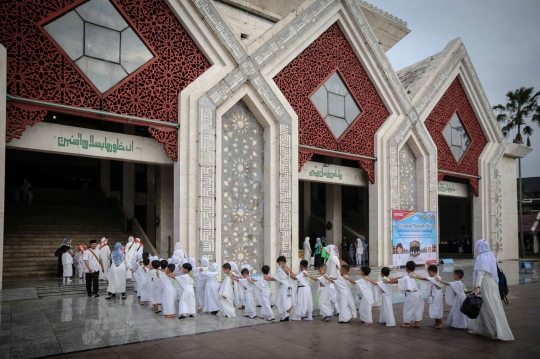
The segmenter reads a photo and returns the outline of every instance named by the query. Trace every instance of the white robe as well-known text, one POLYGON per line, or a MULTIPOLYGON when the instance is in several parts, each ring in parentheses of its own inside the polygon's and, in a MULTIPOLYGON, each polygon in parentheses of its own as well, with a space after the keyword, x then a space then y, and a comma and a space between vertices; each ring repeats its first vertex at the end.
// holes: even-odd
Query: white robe
POLYGON ((360 320, 366 323, 373 323, 372 314, 372 307, 374 300, 373 292, 371 283, 366 280, 362 278, 355 281, 357 290, 359 294, 360 294, 362 298, 360 302, 359 308, 359 312, 360 320))
POLYGON ((192 315, 196 314, 196 306, 194 288, 194 281, 189 274, 185 274, 178 276, 176 276, 177 286, 179 294, 179 309, 178 311, 180 316, 187 315, 192 315))
POLYGON ((446 323, 447 324, 455 328, 464 329, 468 327, 470 319, 464 314, 459 310, 462 304, 466 297, 462 280, 458 281, 450 282, 446 290, 445 300, 446 304, 452 307, 448 316, 446 323))
MULTIPOLYGON (((131 264, 133 260, 134 255, 136 252, 138 247, 137 243, 133 242, 128 242, 125 247, 126 255, 127 262, 131 264)), ((130 271, 128 271, 127 275, 127 279, 131 279, 132 277, 132 272, 130 271)))
POLYGON ((494 280, 489 272, 481 270, 477 270, 476 284, 480 283, 480 290, 483 303, 478 318, 471 320, 469 326, 473 333, 483 335, 494 337, 501 340, 514 340, 514 338, 506 318, 500 297, 498 284, 494 280))
POLYGON ((317 302, 320 312, 323 317, 332 316, 331 300, 330 283, 327 279, 322 276, 317 278, 320 284, 318 290, 318 298, 317 302))
POLYGON ((334 281, 335 288, 339 291, 339 309, 340 307, 339 316, 339 322, 348 322, 353 318, 357 317, 356 307, 354 301, 350 288, 349 283, 345 278, 342 277, 334 281))
POLYGON ((79 256, 77 260, 78 264, 77 269, 78 277, 80 278, 84 278, 85 276, 85 270, 86 266, 83 259, 84 255, 84 251, 80 253, 79 252, 79 256))
POLYGON ((404 323, 409 323, 412 321, 421 321, 423 316, 424 306, 424 302, 421 293, 416 284, 415 279, 414 279, 407 275, 408 276, 403 277, 398 280, 398 285, 399 289, 405 292, 405 301, 403 307, 403 315, 404 323))
POLYGON ((310 263, 311 255, 311 248, 309 240, 303 242, 303 259, 307 261, 308 261, 308 265, 310 263))
POLYGON ((257 297, 258 302, 261 306, 261 310, 260 317, 268 317, 268 319, 275 317, 271 308, 271 291, 270 282, 261 277, 255 284, 255 293, 257 297))
POLYGON ((165 275, 165 273, 160 273, 159 277, 158 277, 164 290, 163 293, 163 299, 162 304, 163 308, 162 313, 164 316, 171 315, 175 315, 175 303, 177 296, 177 284, 176 279, 171 278, 165 275))
POLYGON ((386 324, 387 327, 392 327, 396 326, 395 317, 394 317, 392 301, 392 292, 391 285, 387 283, 383 279, 377 283, 375 290, 375 296, 374 301, 378 302, 381 298, 382 300, 380 312, 379 323, 386 324))
POLYGON ((196 267, 193 271, 194 278, 195 282, 195 292, 197 303, 197 308, 200 309, 204 308, 205 291, 207 276, 203 273, 208 272, 208 267, 196 267), (200 268, 202 268, 204 272, 200 272, 200 268))
POLYGON ((156 276, 154 277, 155 293, 155 300, 157 304, 163 304, 163 299, 164 289, 163 284, 161 280, 159 280, 157 273, 159 271, 160 276, 165 274, 162 270, 158 270, 158 271, 156 271, 156 276))
POLYGON ((277 273, 273 275, 278 288, 277 298, 276 302, 276 306, 278 309, 279 313, 284 315, 292 306, 293 300, 292 296, 289 296, 289 287, 291 287, 290 276, 285 273, 280 267, 277 273))
POLYGON ((245 304, 244 315, 247 315, 251 317, 257 315, 256 310, 253 293, 254 289, 254 285, 247 280, 249 279, 243 278, 239 280, 239 286, 243 287, 245 304))
POLYGON ((156 299, 156 282, 158 282, 154 279, 157 277, 156 271, 157 270, 153 269, 148 273, 150 274, 149 283, 149 300, 151 305, 159 304, 158 303, 156 299))
POLYGON ((219 295, 219 285, 218 280, 220 276, 217 272, 205 272, 201 273, 206 277, 205 283, 204 298, 204 303, 203 312, 208 312, 221 311, 221 307, 220 303, 218 299, 219 295))
POLYGON ((304 276, 302 272, 296 276, 298 282, 298 286, 296 306, 296 315, 300 317, 307 315, 311 315, 313 308, 313 299, 309 282, 309 278, 304 276))
POLYGON ((435 319, 443 319, 443 297, 442 284, 437 280, 433 277, 426 277, 430 284, 429 289, 429 295, 428 299, 429 307, 429 314, 430 318, 435 319), (437 289, 438 286, 441 289, 437 289))
POLYGON ((73 276, 73 258, 69 252, 65 253, 63 253, 61 258, 62 262, 63 270, 63 277, 69 277, 73 276))
POLYGON ((99 278, 100 280, 104 280, 110 267, 111 255, 111 251, 109 246, 107 245, 106 245, 99 249, 99 257, 102 261, 103 267, 103 271, 100 271, 99 278))
POLYGON ((236 317, 235 309, 233 301, 234 294, 230 277, 226 276, 223 281, 220 288, 219 293, 222 315, 232 318, 236 317))
POLYGON ((138 276, 137 280, 139 285, 138 288, 138 293, 140 297, 141 302, 146 302, 150 300, 149 285, 151 277, 152 274, 151 274, 149 269, 143 266, 140 266, 137 272, 138 276))
POLYGON ((107 292, 115 294, 116 293, 126 293, 126 283, 127 273, 130 267, 125 257, 118 267, 113 263, 108 273, 109 282, 108 285, 107 292))

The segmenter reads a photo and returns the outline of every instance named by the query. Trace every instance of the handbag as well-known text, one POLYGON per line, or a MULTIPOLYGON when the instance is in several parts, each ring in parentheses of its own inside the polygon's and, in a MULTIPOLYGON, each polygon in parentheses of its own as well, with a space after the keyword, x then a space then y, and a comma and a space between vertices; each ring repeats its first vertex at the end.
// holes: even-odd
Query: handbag
POLYGON ((472 293, 466 297, 460 308, 460 311, 464 314, 471 319, 475 319, 479 316, 480 310, 483 304, 483 299, 480 297, 476 296, 472 293))

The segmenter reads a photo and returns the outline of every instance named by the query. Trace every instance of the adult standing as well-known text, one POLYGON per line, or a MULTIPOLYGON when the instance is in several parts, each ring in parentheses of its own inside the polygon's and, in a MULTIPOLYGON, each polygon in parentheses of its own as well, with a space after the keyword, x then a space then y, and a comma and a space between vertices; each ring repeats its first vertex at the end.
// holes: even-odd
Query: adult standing
POLYGON ((180 242, 176 242, 175 245, 175 249, 173 255, 177 257, 181 260, 188 257, 185 251, 183 250, 182 245, 180 242))
POLYGON ((480 239, 475 243, 475 248, 478 255, 475 262, 473 274, 473 283, 475 286, 473 291, 474 295, 479 296, 484 300, 478 317, 470 321, 469 328, 469 333, 474 334, 489 336, 493 339, 508 340, 514 340, 514 338, 508 324, 501 301, 498 284, 497 260, 491 250, 487 241, 480 239))
POLYGON ((126 255, 124 253, 122 245, 120 242, 117 242, 111 254, 112 260, 113 262, 109 271, 109 283, 107 291, 109 295, 105 299, 109 300, 113 297, 116 297, 117 292, 122 294, 121 299, 126 299, 126 281, 127 273, 130 272, 131 266, 127 259, 126 255))
POLYGON ((99 247, 99 258, 102 262, 103 266, 103 270, 104 271, 100 272, 99 279, 102 280, 107 280, 106 275, 109 269, 111 261, 111 252, 110 248, 107 243, 108 243, 108 239, 104 236, 101 240, 99 247))
POLYGON ((322 252, 323 248, 322 243, 320 238, 318 238, 316 239, 314 256, 315 257, 314 264, 315 267, 318 268, 323 264, 322 256, 322 252))
MULTIPOLYGON (((128 263, 131 263, 136 252, 139 246, 135 243, 133 235, 128 238, 128 242, 126 246, 126 259, 128 263)), ((127 279, 131 279, 132 277, 132 272, 128 271, 127 275, 127 279)))
POLYGON ((364 247, 361 238, 357 238, 356 243, 356 264, 359 269, 363 264, 363 259, 364 247))
POLYGON ((341 249, 342 256, 342 260, 346 262, 348 265, 349 261, 349 249, 350 243, 347 237, 347 235, 343 235, 342 238, 341 249))
POLYGON ((66 246, 70 249, 69 253, 73 256, 73 254, 71 250, 71 240, 65 237, 62 243, 56 251, 55 256, 57 253, 58 260, 58 264, 57 277, 62 278, 63 276, 63 271, 62 256, 64 252, 61 248, 64 246, 66 246))
POLYGON ((308 237, 306 237, 303 244, 303 259, 308 261, 308 264, 310 264, 311 257, 312 251, 311 252, 310 238, 308 237))
POLYGON ((98 293, 99 287, 99 275, 103 268, 101 260, 99 258, 99 252, 97 249, 97 240, 90 240, 90 248, 85 251, 83 258, 86 267, 85 269, 86 287, 89 298, 93 295, 96 297, 99 297, 98 293))

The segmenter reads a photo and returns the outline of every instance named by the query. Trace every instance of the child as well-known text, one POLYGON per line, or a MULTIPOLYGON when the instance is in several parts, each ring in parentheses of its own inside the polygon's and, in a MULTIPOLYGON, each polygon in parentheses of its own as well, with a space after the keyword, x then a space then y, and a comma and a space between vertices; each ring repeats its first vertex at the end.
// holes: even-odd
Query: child
POLYGON ((422 319, 424 308, 424 302, 421 293, 416 284, 415 272, 416 265, 414 261, 408 261, 406 264, 406 272, 409 274, 400 278, 393 278, 397 280, 399 289, 405 292, 405 300, 403 308, 403 315, 404 323, 400 327, 407 328, 420 328, 420 322, 422 319), (413 325, 410 324, 411 321, 415 321, 413 325))
POLYGON ((220 275, 218 271, 218 263, 213 263, 210 268, 210 270, 205 272, 203 268, 199 268, 200 275, 206 277, 205 281, 204 296, 204 303, 203 312, 209 312, 215 315, 221 310, 221 306, 218 299, 220 286, 219 287, 219 283, 220 275))
POLYGON ((233 302, 234 295, 231 276, 232 276, 231 270, 231 266, 229 263, 225 263, 222 268, 226 276, 225 277, 221 285, 219 292, 219 298, 221 306, 221 310, 224 317, 232 318, 236 318, 235 308, 233 302))
POLYGON ((292 272, 287 266, 286 259, 284 256, 279 256, 277 260, 278 266, 278 271, 275 275, 271 276, 263 276, 265 280, 270 281, 275 281, 278 287, 278 291, 276 305, 280 314, 281 314, 280 322, 284 322, 289 321, 289 315, 291 311, 292 307, 292 284, 290 281, 291 278, 296 280, 296 276, 292 272))
POLYGON ((437 279, 437 275, 438 269, 436 265, 428 265, 428 271, 429 277, 422 277, 415 274, 414 278, 421 280, 429 281, 429 292, 428 303, 430 304, 429 309, 429 317, 435 320, 435 324, 430 326, 431 327, 438 329, 442 328, 443 324, 444 324, 442 320, 443 316, 443 294, 441 290, 442 286, 441 282, 437 279))
POLYGON ((381 274, 382 280, 377 282, 373 281, 366 276, 363 278, 375 286, 375 295, 374 302, 378 302, 382 296, 382 301, 381 305, 379 323, 384 324, 388 327, 395 327, 396 325, 395 318, 393 313, 392 298, 392 290, 390 284, 394 284, 397 283, 397 278, 389 279, 390 271, 389 267, 383 267, 381 270, 381 274))
POLYGON ((156 308, 155 313, 158 314, 162 312, 163 304, 162 306, 163 300, 164 288, 162 282, 157 277, 160 273, 164 273, 167 270, 168 262, 167 260, 161 260, 160 263, 160 268, 156 271, 154 279, 155 285, 155 297, 156 301, 158 304, 156 308))
POLYGON ((438 281, 447 286, 445 300, 447 305, 453 306, 445 323, 454 328, 463 329, 467 329, 469 324, 469 318, 460 311, 460 308, 463 302, 466 298, 465 290, 462 280, 464 276, 464 270, 458 269, 453 272, 454 282, 445 282, 439 277, 437 277, 438 281))
POLYGON ((86 249, 86 245, 85 244, 81 244, 78 248, 79 254, 77 262, 78 264, 77 271, 78 269, 78 277, 79 279, 83 279, 85 275, 85 269, 86 267, 84 261, 84 253, 86 249))
POLYGON ((320 312, 323 317, 322 321, 328 322, 332 317, 331 298, 330 285, 331 281, 327 274, 326 269, 327 271, 326 265, 322 264, 318 269, 321 276, 317 277, 309 275, 306 271, 302 272, 304 276, 305 276, 313 280, 317 280, 319 285, 318 292, 318 300, 316 300, 316 304, 318 303, 319 308, 320 312))
POLYGON ((361 269, 361 278, 355 281, 352 280, 347 277, 346 279, 352 283, 355 284, 358 292, 362 298, 360 302, 359 311, 360 319, 366 326, 373 325, 372 312, 372 306, 374 302, 373 295, 372 287, 371 283, 367 279, 368 275, 372 272, 369 266, 362 266, 361 269))
POLYGON ((339 301, 339 314, 338 323, 348 323, 353 318, 357 318, 356 308, 352 294, 349 285, 349 281, 356 283, 349 279, 347 275, 349 271, 349 265, 343 264, 340 269, 341 278, 337 278, 329 277, 333 282, 336 289, 339 293, 338 295, 339 301))
POLYGON ((267 321, 274 321, 275 319, 273 312, 271 308, 271 290, 270 283, 263 278, 266 276, 270 276, 270 267, 264 264, 261 270, 264 276, 255 282, 255 293, 257 297, 258 302, 261 307, 261 311, 259 317, 261 320, 267 318, 267 321))
POLYGON ((189 317, 194 317, 196 310, 196 306, 194 288, 194 281, 190 273, 193 268, 190 263, 186 263, 182 265, 182 275, 176 276, 177 286, 179 294, 179 319, 185 319, 189 314, 189 317))
POLYGON ((150 274, 149 285, 149 293, 150 303, 152 306, 152 311, 157 312, 160 302, 157 301, 157 280, 153 280, 156 278, 157 274, 156 272, 161 268, 161 263, 159 260, 155 259, 150 262, 151 269, 149 273, 150 274))
POLYGON ((290 320, 301 320, 301 316, 308 316, 304 319, 312 322, 312 318, 313 300, 311 290, 309 283, 309 277, 304 276, 303 272, 307 271, 309 264, 307 260, 302 260, 300 263, 300 273, 296 277, 298 281, 297 299, 296 312, 296 317, 290 320))
POLYGON ((166 318, 174 318, 175 314, 175 301, 177 297, 177 285, 174 273, 177 265, 170 263, 172 264, 168 264, 167 269, 164 273, 160 271, 156 272, 158 280, 163 288, 163 296, 162 305, 163 309, 162 311, 166 318))
POLYGON ((242 289, 244 293, 244 307, 245 305, 244 313, 244 317, 249 317, 251 320, 257 317, 256 309, 254 301, 253 293, 254 285, 256 281, 250 278, 248 268, 244 268, 240 271, 243 278, 239 280, 239 286, 244 287, 240 289, 242 289))
POLYGON ((231 270, 229 275, 231 279, 231 282, 233 290, 234 297, 233 298, 233 305, 239 309, 244 309, 243 304, 243 290, 241 290, 241 286, 237 286, 234 282, 241 278, 243 278, 242 277, 239 270, 237 264, 233 261, 228 262, 231 267, 231 270))
POLYGON ((64 251, 61 257, 63 269, 63 282, 66 283, 71 283, 70 277, 73 275, 73 258, 70 253, 70 247, 66 246, 65 245, 64 250, 64 251))
POLYGON ((196 297, 198 306, 196 310, 201 310, 204 308, 205 288, 207 277, 204 273, 208 271, 208 265, 209 261, 208 258, 203 256, 198 263, 202 266, 194 270, 194 276, 196 287, 196 297))

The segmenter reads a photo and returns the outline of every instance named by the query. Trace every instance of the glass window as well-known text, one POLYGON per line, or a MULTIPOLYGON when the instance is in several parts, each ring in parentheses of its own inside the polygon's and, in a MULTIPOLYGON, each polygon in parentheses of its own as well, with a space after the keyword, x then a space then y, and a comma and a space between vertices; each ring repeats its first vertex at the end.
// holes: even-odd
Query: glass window
POLYGON ((127 23, 116 9, 110 2, 109 0, 92 0, 87 2, 86 2, 76 8, 76 12, 86 21, 97 25, 118 31, 122 31, 128 27, 127 23))
POLYGON ((116 31, 97 26, 90 23, 85 23, 85 55, 88 56, 107 61, 118 63, 120 62, 120 33, 116 31))
POLYGON ((311 99, 314 103, 316 107, 324 118, 328 115, 328 101, 327 92, 324 86, 322 86, 312 95, 311 99))
POLYGON ((452 117, 448 124, 443 131, 443 136, 446 140, 456 160, 459 162, 467 149, 471 141, 469 136, 464 126, 462 121, 456 112, 452 117))
POLYGON ((151 59, 154 57, 142 41, 132 29, 129 28, 121 32, 121 64, 128 73, 132 73, 151 59))
POLYGON ((335 93, 328 93, 328 97, 329 113, 330 115, 342 118, 345 118, 345 100, 344 96, 333 94, 335 93))
POLYGON ((88 57, 83 57, 76 62, 76 63, 83 72, 92 82, 100 92, 104 93, 119 82, 125 78, 127 74, 121 66, 117 64, 88 57))
POLYGON ((84 22, 73 10, 58 19, 44 26, 44 28, 60 46, 73 61, 83 56, 84 32, 84 22))

